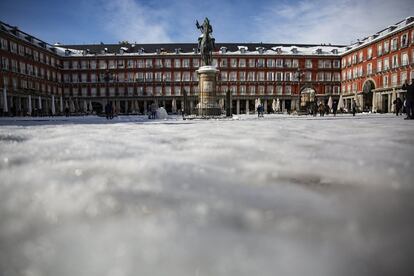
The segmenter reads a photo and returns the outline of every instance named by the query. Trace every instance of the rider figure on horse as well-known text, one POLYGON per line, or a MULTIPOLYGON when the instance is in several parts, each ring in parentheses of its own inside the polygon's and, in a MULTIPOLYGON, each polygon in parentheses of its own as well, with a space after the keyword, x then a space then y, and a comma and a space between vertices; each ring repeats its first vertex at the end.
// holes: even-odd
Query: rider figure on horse
POLYGON ((202 25, 200 26, 198 21, 196 21, 196 26, 201 32, 202 33, 198 39, 198 48, 200 51, 204 65, 209 66, 207 65, 212 65, 212 51, 214 50, 215 46, 215 39, 210 35, 213 31, 212 26, 211 26, 208 18, 206 17, 202 25))

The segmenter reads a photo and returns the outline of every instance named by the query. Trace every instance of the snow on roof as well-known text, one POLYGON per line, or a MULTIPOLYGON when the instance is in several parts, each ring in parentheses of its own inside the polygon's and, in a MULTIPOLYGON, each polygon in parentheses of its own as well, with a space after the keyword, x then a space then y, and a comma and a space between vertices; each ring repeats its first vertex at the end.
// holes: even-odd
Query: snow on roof
POLYGON ((366 46, 374 42, 376 42, 394 34, 406 28, 408 28, 414 26, 414 16, 411 16, 393 25, 391 25, 384 29, 370 36, 366 37, 362 39, 358 39, 357 42, 354 43, 348 46, 347 45, 347 50, 342 54, 347 54, 354 51, 358 49, 366 46))

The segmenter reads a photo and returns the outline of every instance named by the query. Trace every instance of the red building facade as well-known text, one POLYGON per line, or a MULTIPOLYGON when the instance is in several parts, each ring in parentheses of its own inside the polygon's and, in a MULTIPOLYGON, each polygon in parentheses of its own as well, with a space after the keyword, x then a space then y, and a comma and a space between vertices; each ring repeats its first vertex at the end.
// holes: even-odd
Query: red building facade
MULTIPOLYGON (((191 108, 196 106, 198 98, 198 77, 196 71, 200 65, 200 56, 196 49, 196 44, 139 44, 51 45, 0 21, 0 51, 1 61, 0 84, 3 90, 0 107, 4 113, 20 115, 42 113, 62 113, 67 107, 71 113, 100 112, 107 101, 112 101, 119 113, 145 113, 149 104, 156 102, 172 112, 182 109, 184 97, 191 108)), ((354 99, 361 109, 386 112, 392 111, 392 102, 395 97, 405 97, 400 85, 406 80, 413 77, 413 16, 350 46, 332 45, 308 45, 223 43, 218 45, 213 55, 214 63, 220 71, 217 90, 223 104, 225 92, 231 90, 233 114, 254 112, 255 99, 260 98, 267 112, 272 111, 272 101, 279 99, 282 111, 296 110, 300 91, 302 105, 315 97, 324 102, 331 96, 337 100, 341 92, 350 105, 350 99, 354 99)))
POLYGON ((414 17, 409 17, 404 20, 360 41, 352 45, 348 46, 342 56, 342 93, 350 107, 352 98, 358 107, 363 110, 375 112, 390 112, 394 111, 393 101, 398 97, 405 99, 405 91, 401 89, 405 81, 414 78, 414 17))

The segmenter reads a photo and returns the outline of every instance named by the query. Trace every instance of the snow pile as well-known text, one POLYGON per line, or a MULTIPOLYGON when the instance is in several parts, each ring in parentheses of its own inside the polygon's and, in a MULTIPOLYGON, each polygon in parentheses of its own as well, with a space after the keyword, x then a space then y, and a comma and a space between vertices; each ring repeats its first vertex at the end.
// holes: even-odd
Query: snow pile
POLYGON ((156 118, 159 119, 166 119, 168 118, 168 114, 164 107, 159 107, 156 111, 156 118))
POLYGON ((121 116, 113 121, 91 116, 83 118, 0 119, 0 270, 2 275, 57 275, 61 276, 130 275, 263 275, 408 275, 413 253, 413 173, 414 155, 412 122, 389 115, 373 115, 313 117, 266 116, 259 120, 254 116, 238 115, 239 120, 179 120, 153 121, 145 117, 121 116))

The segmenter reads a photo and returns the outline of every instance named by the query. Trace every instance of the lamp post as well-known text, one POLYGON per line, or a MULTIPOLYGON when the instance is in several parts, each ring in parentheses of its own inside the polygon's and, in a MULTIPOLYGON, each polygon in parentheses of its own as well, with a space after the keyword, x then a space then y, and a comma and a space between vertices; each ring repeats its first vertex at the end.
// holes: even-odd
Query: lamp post
POLYGON ((301 100, 301 87, 300 85, 301 79, 304 73, 302 72, 300 68, 298 68, 296 72, 296 77, 298 81, 298 95, 297 106, 297 110, 298 114, 300 112, 301 100))

